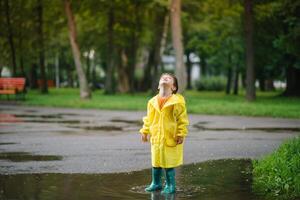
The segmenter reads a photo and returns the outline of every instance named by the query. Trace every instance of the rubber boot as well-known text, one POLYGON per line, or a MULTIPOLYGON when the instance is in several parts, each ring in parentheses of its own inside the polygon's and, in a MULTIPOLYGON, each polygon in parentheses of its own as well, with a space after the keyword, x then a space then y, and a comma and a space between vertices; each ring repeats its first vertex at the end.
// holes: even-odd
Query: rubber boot
POLYGON ((152 180, 151 184, 147 187, 146 186, 145 191, 150 192, 162 189, 161 176, 162 172, 162 168, 158 168, 154 167, 156 168, 153 167, 152 170, 152 180))
POLYGON ((166 181, 165 186, 162 192, 160 193, 165 194, 172 194, 176 192, 175 174, 175 169, 173 168, 166 168, 165 171, 166 181))

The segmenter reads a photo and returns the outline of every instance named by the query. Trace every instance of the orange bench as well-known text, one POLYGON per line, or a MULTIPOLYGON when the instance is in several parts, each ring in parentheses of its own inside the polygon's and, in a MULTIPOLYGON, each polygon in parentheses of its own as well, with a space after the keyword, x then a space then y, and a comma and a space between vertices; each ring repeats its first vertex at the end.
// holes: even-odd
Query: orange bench
POLYGON ((8 100, 9 99, 9 95, 15 95, 16 99, 20 94, 21 96, 24 101, 25 97, 25 92, 26 94, 25 85, 25 78, 0 78, 0 95, 7 95, 8 100))

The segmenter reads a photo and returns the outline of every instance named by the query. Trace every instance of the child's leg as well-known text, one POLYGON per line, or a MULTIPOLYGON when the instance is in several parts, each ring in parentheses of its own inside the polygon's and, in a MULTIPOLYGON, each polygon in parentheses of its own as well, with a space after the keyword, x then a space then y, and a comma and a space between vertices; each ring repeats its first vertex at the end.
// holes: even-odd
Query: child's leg
POLYGON ((152 181, 150 185, 144 190, 148 192, 159 190, 162 189, 161 176, 162 172, 162 168, 158 167, 153 167, 152 170, 152 181))
POLYGON ((175 193, 176 189, 175 173, 175 169, 173 168, 165 168, 165 172, 166 182, 165 186, 162 192, 164 194, 170 194, 175 193))

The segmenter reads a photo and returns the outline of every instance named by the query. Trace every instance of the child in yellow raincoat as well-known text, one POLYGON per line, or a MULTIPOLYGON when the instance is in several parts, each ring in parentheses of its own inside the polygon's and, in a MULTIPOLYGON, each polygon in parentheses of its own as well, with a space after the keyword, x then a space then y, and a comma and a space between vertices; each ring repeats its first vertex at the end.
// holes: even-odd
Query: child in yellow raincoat
POLYGON ((162 191, 163 194, 168 194, 175 193, 176 189, 175 182, 175 168, 183 164, 183 145, 184 139, 187 134, 187 126, 189 123, 184 98, 181 94, 177 94, 178 86, 177 78, 173 75, 168 73, 163 73, 160 78, 158 87, 159 93, 148 101, 147 108, 147 114, 143 119, 144 124, 140 130, 142 142, 147 142, 150 138, 151 146, 152 174, 152 182, 145 190, 149 192, 162 189, 161 177, 162 173, 163 168, 165 172, 166 181, 164 189, 162 191))

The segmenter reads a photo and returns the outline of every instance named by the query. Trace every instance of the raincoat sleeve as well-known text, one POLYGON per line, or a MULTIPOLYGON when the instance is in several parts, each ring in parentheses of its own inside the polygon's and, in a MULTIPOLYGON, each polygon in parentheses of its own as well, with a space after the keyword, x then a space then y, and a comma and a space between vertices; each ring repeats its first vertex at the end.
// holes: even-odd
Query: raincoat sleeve
POLYGON ((185 137, 187 134, 188 130, 187 129, 188 124, 189 126, 189 121, 188 119, 187 112, 185 104, 181 104, 183 103, 179 104, 178 104, 176 108, 176 112, 177 128, 177 133, 176 135, 180 137, 185 137))
POLYGON ((143 127, 138 131, 142 134, 150 134, 149 128, 150 124, 151 107, 149 102, 148 101, 147 108, 147 115, 143 117, 143 127))

